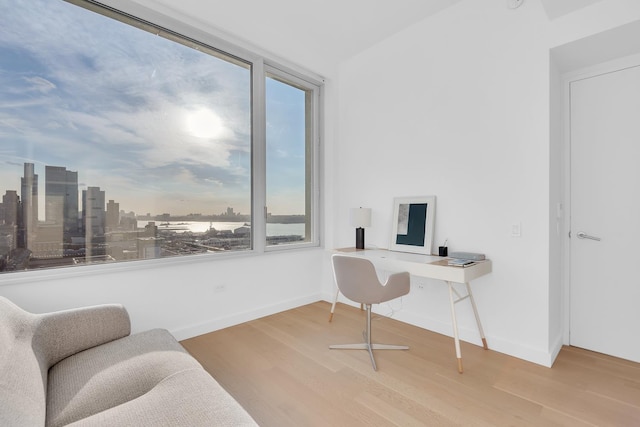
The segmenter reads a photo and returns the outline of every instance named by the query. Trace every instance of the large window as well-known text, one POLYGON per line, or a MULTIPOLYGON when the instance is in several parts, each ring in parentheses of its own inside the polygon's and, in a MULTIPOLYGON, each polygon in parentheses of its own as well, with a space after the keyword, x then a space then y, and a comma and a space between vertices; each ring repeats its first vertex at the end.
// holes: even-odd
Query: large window
POLYGON ((266 64, 261 58, 217 50, 211 41, 196 41, 93 3, 72 0, 85 8, 59 0, 0 0, 0 238, 0 272, 200 254, 317 245, 317 174, 315 150, 317 145, 319 82, 266 64))

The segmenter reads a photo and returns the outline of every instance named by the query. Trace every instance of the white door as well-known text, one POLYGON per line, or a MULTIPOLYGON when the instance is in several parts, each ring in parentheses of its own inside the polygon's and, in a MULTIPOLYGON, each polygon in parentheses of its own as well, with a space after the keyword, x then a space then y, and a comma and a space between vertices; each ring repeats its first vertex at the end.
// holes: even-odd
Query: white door
POLYGON ((640 65, 572 82, 570 86, 571 227, 570 308, 570 344, 576 346, 634 361, 640 362, 640 65))

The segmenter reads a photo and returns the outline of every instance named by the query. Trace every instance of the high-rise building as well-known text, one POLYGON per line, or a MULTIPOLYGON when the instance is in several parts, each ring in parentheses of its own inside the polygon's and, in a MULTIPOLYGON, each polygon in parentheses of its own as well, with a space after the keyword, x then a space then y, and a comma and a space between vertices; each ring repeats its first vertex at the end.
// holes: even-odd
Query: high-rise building
POLYGON ((20 198, 15 190, 7 190, 5 194, 2 198, 2 213, 0 217, 0 223, 4 222, 4 224, 11 225, 18 225, 19 221, 20 213, 20 198))
POLYGON ((119 203, 117 203, 113 200, 109 200, 107 204, 106 217, 106 227, 107 231, 117 230, 120 220, 119 203))
POLYGON ((0 262, 4 258, 9 256, 10 252, 16 249, 17 226, 12 224, 0 224, 0 262))
POLYGON ((100 190, 100 187, 90 187, 82 191, 82 215, 85 238, 86 257, 89 261, 94 255, 103 255, 98 249, 98 243, 104 241, 105 227, 105 192, 100 190))
POLYGON ((24 175, 21 179, 21 189, 22 211, 23 220, 21 233, 21 245, 25 248, 31 248, 35 243, 35 238, 37 230, 38 220, 38 176, 35 172, 35 168, 33 163, 24 163, 24 175))
POLYGON ((78 173, 73 171, 66 170, 66 167, 50 166, 46 166, 45 173, 45 215, 47 223, 62 225, 65 239, 69 240, 71 236, 78 236, 78 173))
POLYGON ((99 187, 88 187, 87 190, 82 190, 82 214, 85 236, 101 236, 105 234, 105 191, 101 191, 99 187))
POLYGON ((2 198, 0 213, 0 258, 8 256, 12 250, 16 249, 17 245, 17 235, 18 225, 21 224, 21 208, 20 199, 15 190, 7 190, 5 194, 2 198))

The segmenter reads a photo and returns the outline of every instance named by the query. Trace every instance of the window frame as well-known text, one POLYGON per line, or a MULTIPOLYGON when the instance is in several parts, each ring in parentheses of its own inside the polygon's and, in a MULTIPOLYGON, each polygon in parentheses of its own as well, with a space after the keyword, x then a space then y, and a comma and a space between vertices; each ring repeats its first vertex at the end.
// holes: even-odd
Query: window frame
POLYGON ((125 0, 62 0, 74 5, 133 26, 142 31, 147 31, 170 40, 227 60, 231 58, 248 65, 251 75, 251 124, 252 128, 251 147, 251 247, 246 250, 232 251, 225 253, 190 255, 172 257, 134 260, 102 265, 85 265, 80 268, 55 268, 2 274, 2 283, 30 280, 41 276, 45 278, 91 274, 96 271, 113 271, 152 267, 157 264, 198 262, 306 248, 321 247, 321 215, 320 163, 324 78, 291 64, 275 61, 263 54, 259 53, 260 49, 242 42, 236 42, 226 34, 218 33, 212 28, 201 28, 203 24, 190 23, 190 19, 160 5, 152 9, 143 5, 125 0), (267 217, 266 194, 266 80, 268 73, 279 76, 313 92, 312 113, 312 140, 306 150, 306 161, 309 169, 307 186, 310 192, 310 241, 267 246, 266 241, 266 225, 267 217))
POLYGON ((307 214, 312 216, 308 222, 311 235, 310 242, 296 242, 279 245, 266 245, 266 223, 267 217, 266 190, 266 93, 263 86, 264 105, 262 112, 265 116, 264 139, 263 147, 265 151, 261 160, 265 168, 261 185, 261 190, 265 197, 264 204, 264 220, 265 230, 263 242, 265 246, 264 251, 266 252, 320 245, 319 232, 320 193, 319 188, 319 172, 320 118, 320 105, 322 85, 312 81, 297 74, 267 63, 264 67, 262 82, 264 86, 269 74, 281 78, 285 81, 312 92, 311 114, 312 120, 311 138, 305 150, 305 159, 307 167, 306 179, 309 180, 306 184, 309 199, 309 210, 307 214))

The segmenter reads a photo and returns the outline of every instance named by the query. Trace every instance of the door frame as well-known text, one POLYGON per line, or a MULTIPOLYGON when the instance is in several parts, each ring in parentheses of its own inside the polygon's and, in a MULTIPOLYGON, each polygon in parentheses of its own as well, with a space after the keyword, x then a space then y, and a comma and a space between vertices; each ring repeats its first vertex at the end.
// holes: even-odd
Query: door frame
POLYGON ((571 243, 569 235, 571 231, 571 111, 570 86, 573 82, 611 73, 634 67, 640 66, 640 53, 620 58, 564 73, 561 77, 562 91, 562 115, 561 119, 562 127, 562 185, 563 211, 561 232, 563 236, 561 252, 563 257, 562 264, 562 276, 561 281, 563 286, 562 295, 564 300, 562 304, 563 312, 563 344, 570 345, 571 321, 571 243))

